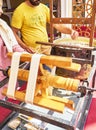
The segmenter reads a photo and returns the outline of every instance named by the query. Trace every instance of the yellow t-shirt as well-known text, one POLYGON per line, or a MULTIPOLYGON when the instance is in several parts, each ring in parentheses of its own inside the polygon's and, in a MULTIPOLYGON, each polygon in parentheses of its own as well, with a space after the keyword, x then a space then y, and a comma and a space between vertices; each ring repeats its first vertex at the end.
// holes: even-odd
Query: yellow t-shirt
POLYGON ((12 17, 11 26, 12 26, 21 30, 22 38, 22 39, 26 45, 31 47, 36 48, 39 44, 34 43, 37 41, 41 41, 48 42, 48 37, 46 29, 46 23, 49 23, 50 21, 50 13, 49 8, 45 5, 41 3, 40 4, 39 6, 33 7, 28 6, 24 1, 23 3, 18 6, 15 10, 12 17))

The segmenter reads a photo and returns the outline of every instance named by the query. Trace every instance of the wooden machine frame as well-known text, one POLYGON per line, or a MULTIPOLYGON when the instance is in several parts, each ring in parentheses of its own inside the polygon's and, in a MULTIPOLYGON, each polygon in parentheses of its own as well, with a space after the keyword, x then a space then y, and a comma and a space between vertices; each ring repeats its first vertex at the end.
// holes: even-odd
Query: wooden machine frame
POLYGON ((96 0, 93 0, 92 11, 92 16, 89 18, 66 18, 58 17, 54 18, 53 15, 53 0, 49 0, 50 4, 50 40, 52 43, 54 39, 53 36, 54 31, 52 30, 54 30, 53 25, 54 24, 78 24, 76 23, 81 24, 88 24, 92 25, 91 28, 90 39, 89 46, 92 46, 93 41, 94 37, 95 22, 96 8, 95 9, 96 5, 96 0))
MULTIPOLYGON (((11 110, 14 111, 39 119, 45 122, 47 122, 53 125, 69 130, 75 130, 73 129, 77 128, 81 130, 83 129, 84 123, 86 119, 86 113, 89 109, 92 98, 93 93, 91 92, 96 91, 94 88, 94 84, 96 75, 96 63, 93 63, 92 66, 92 68, 89 75, 86 82, 85 80, 83 85, 82 83, 82 87, 84 87, 84 91, 86 88, 86 95, 82 97, 78 98, 77 96, 76 98, 78 101, 75 111, 71 120, 72 121, 67 121, 62 119, 58 117, 58 118, 55 117, 50 114, 41 113, 33 109, 25 108, 23 104, 22 106, 11 103, 6 100, 7 101, 1 100, 0 101, 0 106, 2 106, 11 110), (90 87, 90 83, 92 80, 92 84, 90 87)), ((89 45, 90 49, 91 49, 93 41, 94 33, 95 22, 96 6, 96 0, 94 0, 93 4, 92 13, 93 14, 91 18, 58 18, 53 18, 53 0, 49 0, 50 6, 50 13, 51 17, 50 22, 50 26, 51 42, 53 42, 53 24, 57 24, 55 23, 62 24, 62 23, 66 24, 87 23, 92 25, 91 28, 90 40, 89 45)), ((5 85, 9 77, 8 78, 8 74, 7 77, 3 83, 1 84, 0 84, 1 86, 4 85, 5 82, 5 85)), ((8 71, 7 69, 6 71, 2 71, 5 73, 9 72, 8 71)), ((54 112, 50 110, 50 113, 52 113, 54 112)), ((0 127, 1 128, 2 128, 2 124, 0 127)))
MULTIPOLYGON (((0 101, 0 106, 4 106, 2 107, 7 108, 13 111, 21 113, 26 115, 31 116, 37 119, 39 119, 43 121, 59 127, 69 130, 74 130, 75 128, 79 128, 81 130, 83 129, 84 123, 86 119, 86 111, 88 111, 92 98, 93 93, 91 92, 96 91, 96 89, 94 89, 94 85, 96 73, 96 64, 94 64, 87 80, 88 81, 84 81, 84 86, 82 83, 82 88, 85 92, 86 89, 86 95, 81 97, 79 97, 75 95, 76 96, 75 99, 79 101, 78 102, 77 104, 73 115, 71 121, 68 121, 58 117, 58 118, 54 116, 53 115, 54 111, 51 110, 46 114, 33 109, 34 108, 30 108, 30 109, 25 107, 25 104, 19 105, 9 102, 6 100, 7 101, 1 100, 0 101), (92 83, 92 88, 90 85, 90 81, 94 81, 92 83)), ((1 123, 0 128, 2 128, 3 123, 2 125, 1 123)), ((10 120, 10 117, 9 118, 10 120)))

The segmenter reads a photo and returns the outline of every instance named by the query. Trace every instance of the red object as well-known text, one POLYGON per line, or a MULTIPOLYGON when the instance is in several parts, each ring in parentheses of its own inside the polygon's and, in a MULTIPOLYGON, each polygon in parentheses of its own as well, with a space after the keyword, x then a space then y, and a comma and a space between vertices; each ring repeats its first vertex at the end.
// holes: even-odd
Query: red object
POLYGON ((86 121, 84 128, 84 130, 96 130, 96 98, 92 98, 91 106, 90 107, 86 121))
MULTIPOLYGON (((5 120, 12 112, 12 110, 10 110, 1 106, 0 107, 0 124, 2 124, 5 120)), ((11 99, 8 99, 8 101, 13 103, 16 104, 20 104, 20 101, 15 100, 11 99)))
MULTIPOLYGON (((84 26, 74 26, 73 28, 79 32, 79 36, 90 37, 91 27, 89 26, 82 25, 84 26)), ((96 38, 96 27, 94 33, 94 38, 96 38)))
MULTIPOLYGON (((12 110, 10 110, 4 107, 0 106, 0 123, 1 125, 12 112, 12 110)), ((12 99, 8 98, 10 99, 6 100, 15 104, 20 104, 21 102, 17 100, 12 99)), ((22 91, 26 89, 26 84, 24 84, 20 89, 19 91, 22 91)))

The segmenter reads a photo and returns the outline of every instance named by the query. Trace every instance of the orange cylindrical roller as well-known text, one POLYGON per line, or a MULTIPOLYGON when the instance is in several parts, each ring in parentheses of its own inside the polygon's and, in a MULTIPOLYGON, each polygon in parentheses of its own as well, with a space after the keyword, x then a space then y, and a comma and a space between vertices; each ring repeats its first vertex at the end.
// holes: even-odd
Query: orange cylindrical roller
MULTIPOLYGON (((41 78, 41 83, 42 81, 45 85, 45 86, 42 86, 46 88, 47 86, 46 85, 53 86, 53 87, 58 88, 64 89, 72 91, 78 91, 78 87, 80 82, 81 81, 77 79, 67 78, 59 76, 54 76, 50 74, 44 76, 42 76, 46 78, 41 78)), ((18 74, 18 79, 26 81, 28 81, 28 79, 29 71, 27 70, 19 69, 18 74)), ((7 72, 10 73, 10 72, 11 71, 7 72)))
MULTIPOLYGON (((49 55, 43 55, 40 60, 40 63, 48 65, 58 66, 56 67, 64 68, 66 65, 66 67, 70 67, 72 63, 72 58, 68 57, 55 56, 51 55, 47 56, 49 55)), ((20 61, 24 61, 22 62, 29 61, 30 63, 32 56, 32 54, 22 54, 20 58, 20 61)), ((13 52, 12 54, 11 52, 7 54, 9 56, 7 57, 12 57, 13 52)))
MULTIPOLYGON (((18 79, 21 80, 27 81, 28 79, 29 71, 27 70, 19 69, 18 74, 18 79)), ((10 75, 10 71, 12 70, 9 70, 8 73, 8 75, 10 75)))
POLYGON ((76 91, 77 93, 78 89, 78 88, 80 81, 77 79, 66 78, 59 76, 53 76, 52 75, 48 76, 48 78, 47 82, 48 82, 50 86, 52 86, 56 88, 67 89, 65 90, 76 91))

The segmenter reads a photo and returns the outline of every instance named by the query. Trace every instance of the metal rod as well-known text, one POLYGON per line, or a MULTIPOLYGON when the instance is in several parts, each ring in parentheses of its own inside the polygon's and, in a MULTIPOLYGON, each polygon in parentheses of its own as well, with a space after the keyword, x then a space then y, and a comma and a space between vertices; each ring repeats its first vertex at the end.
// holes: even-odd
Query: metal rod
POLYGON ((66 43, 66 45, 63 43, 56 43, 46 42, 42 42, 38 41, 35 43, 40 44, 46 45, 54 47, 55 46, 67 47, 72 48, 84 49, 91 50, 92 50, 96 47, 90 47, 88 46, 89 47, 85 46, 80 45, 82 46, 74 45, 75 46, 71 45, 67 45, 66 43))
POLYGON ((64 120, 60 118, 54 117, 51 115, 39 112, 35 110, 30 109, 25 107, 23 107, 19 105, 11 103, 11 102, 0 100, 0 106, 2 106, 9 109, 23 114, 34 117, 34 118, 39 119, 43 121, 54 125, 60 127, 70 130, 74 130, 73 126, 70 125, 70 122, 64 120))

